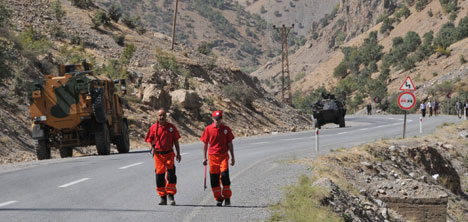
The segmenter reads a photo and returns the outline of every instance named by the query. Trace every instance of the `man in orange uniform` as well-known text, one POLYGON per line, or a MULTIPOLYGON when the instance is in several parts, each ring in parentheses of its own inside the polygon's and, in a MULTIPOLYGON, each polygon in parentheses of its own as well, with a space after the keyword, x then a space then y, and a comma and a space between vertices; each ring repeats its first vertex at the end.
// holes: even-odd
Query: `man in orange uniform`
POLYGON ((175 156, 179 163, 181 160, 180 149, 178 141, 180 137, 178 130, 174 125, 166 121, 166 112, 163 108, 158 111, 157 122, 151 126, 146 136, 145 140, 148 144, 155 161, 156 183, 156 190, 161 198, 159 205, 167 205, 167 196, 169 196, 170 205, 175 205, 174 195, 176 194, 176 185, 177 179, 175 170, 174 159, 175 156), (175 145, 177 154, 175 155, 173 151, 173 146, 175 145), (166 177, 166 170, 167 172, 167 180, 166 177))
POLYGON ((210 177, 211 185, 214 197, 217 202, 216 206, 222 206, 223 201, 225 202, 225 206, 231 205, 230 198, 232 194, 230 187, 229 169, 228 164, 229 158, 228 149, 231 155, 231 166, 234 166, 235 160, 232 141, 234 137, 230 128, 222 124, 222 111, 214 111, 212 115, 213 120, 213 124, 206 127, 201 139, 204 144, 203 150, 204 156, 203 165, 207 165, 207 155, 208 145, 209 143, 208 160, 209 158, 210 177), (223 187, 220 186, 220 180, 223 186, 223 187))

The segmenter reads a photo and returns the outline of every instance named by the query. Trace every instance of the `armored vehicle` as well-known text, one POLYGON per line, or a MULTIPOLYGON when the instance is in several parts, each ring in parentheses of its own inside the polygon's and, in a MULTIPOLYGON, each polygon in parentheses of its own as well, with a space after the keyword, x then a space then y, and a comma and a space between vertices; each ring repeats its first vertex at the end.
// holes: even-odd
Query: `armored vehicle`
POLYGON ((345 119, 346 109, 344 105, 340 101, 336 99, 334 95, 325 93, 322 93, 322 98, 324 99, 319 100, 311 106, 312 108, 315 128, 319 128, 320 129, 322 125, 324 125, 328 123, 332 123, 339 124, 340 127, 345 127, 345 119))
POLYGON ((77 65, 60 65, 58 75, 46 75, 44 79, 34 81, 30 86, 29 97, 30 107, 30 117, 33 122, 32 127, 32 136, 35 141, 35 148, 38 159, 51 159, 51 148, 59 149, 61 157, 72 157, 74 147, 96 145, 98 155, 110 155, 110 144, 114 142, 120 154, 129 152, 130 146, 127 119, 124 115, 120 93, 124 94, 126 90, 126 84, 124 79, 118 80, 112 80, 106 77, 94 75, 91 64, 84 62, 77 65), (115 87, 120 84, 120 91, 115 87))

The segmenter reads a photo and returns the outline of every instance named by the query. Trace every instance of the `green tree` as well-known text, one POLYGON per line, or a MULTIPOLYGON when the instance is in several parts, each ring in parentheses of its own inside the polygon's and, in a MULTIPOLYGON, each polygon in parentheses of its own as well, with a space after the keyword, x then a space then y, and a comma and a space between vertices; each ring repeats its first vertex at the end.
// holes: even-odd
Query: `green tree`
POLYGON ((456 36, 457 40, 461 40, 467 37, 468 37, 468 16, 466 16, 460 20, 458 25, 457 30, 456 36))
POLYGON ((417 33, 412 31, 410 31, 406 33, 404 41, 404 47, 407 52, 413 52, 418 48, 421 43, 421 39, 417 33))
POLYGON ((449 22, 447 23, 445 23, 441 28, 434 42, 436 46, 440 46, 444 49, 447 49, 456 39, 457 31, 453 23, 449 22))
POLYGON ((377 33, 378 32, 374 31, 369 34, 368 38, 365 39, 359 50, 359 54, 360 62, 361 62, 367 66, 368 65, 372 62, 375 61, 379 61, 382 55, 383 46, 382 46, 378 44, 377 33))

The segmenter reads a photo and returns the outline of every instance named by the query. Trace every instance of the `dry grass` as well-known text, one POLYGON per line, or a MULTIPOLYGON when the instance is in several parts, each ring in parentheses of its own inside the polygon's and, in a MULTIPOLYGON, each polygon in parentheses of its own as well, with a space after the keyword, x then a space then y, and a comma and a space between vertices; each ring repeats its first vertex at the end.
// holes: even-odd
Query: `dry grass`
POLYGON ((320 200, 324 198, 329 192, 323 188, 311 186, 313 180, 303 174, 299 179, 299 184, 291 186, 285 187, 285 199, 281 202, 271 207, 274 213, 269 219, 269 221, 279 221, 312 222, 334 222, 343 221, 343 219, 329 208, 321 205, 320 200))

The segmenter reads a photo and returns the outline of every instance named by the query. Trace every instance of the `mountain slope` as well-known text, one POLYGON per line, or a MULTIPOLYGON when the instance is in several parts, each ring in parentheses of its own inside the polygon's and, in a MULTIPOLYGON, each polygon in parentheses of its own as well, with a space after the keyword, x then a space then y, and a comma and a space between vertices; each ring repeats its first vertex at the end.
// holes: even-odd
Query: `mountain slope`
MULTIPOLYGON (((96 72, 115 78, 127 78, 129 83, 125 109, 128 118, 133 149, 145 147, 143 140, 150 125, 155 122, 157 109, 165 106, 169 113, 169 119, 181 130, 182 142, 197 141, 205 126, 211 123, 210 115, 213 110, 225 110, 225 121, 232 129, 236 136, 251 136, 265 133, 307 129, 311 123, 297 111, 289 107, 283 107, 260 87, 257 79, 249 76, 232 66, 230 61, 210 55, 209 50, 204 54, 183 44, 177 45, 175 51, 170 51, 170 38, 162 34, 149 31, 142 34, 119 23, 112 22, 92 28, 95 15, 102 9, 95 7, 83 9, 72 6, 69 1, 60 1, 63 17, 59 20, 49 0, 2 0, 0 6, 6 7, 11 13, 9 20, 0 27, 3 31, 0 35, 0 67, 3 71, 0 86, 1 97, 0 122, 6 127, 0 133, 0 164, 35 159, 30 128, 29 111, 26 103, 28 84, 34 79, 43 78, 44 74, 57 73, 55 66, 61 63, 76 63, 86 59, 93 64, 96 72), (123 36, 123 40, 118 37, 123 36)), ((74 155, 96 154, 94 147, 76 148, 74 155)), ((58 152, 54 151, 53 156, 58 158, 58 152)))
MULTIPOLYGON (((383 22, 376 22, 385 18, 385 14, 393 19, 401 10, 405 1, 398 1, 393 5, 391 1, 355 1, 353 2, 344 2, 337 14, 326 26, 320 25, 311 32, 316 34, 310 35, 306 44, 290 56, 290 65, 292 80, 299 74, 305 77, 296 79, 292 86, 293 90, 308 92, 323 87, 332 90, 336 87, 340 79, 333 76, 334 69, 343 61, 344 55, 341 49, 347 47, 359 47, 373 30, 378 32, 377 39, 379 45, 383 46, 382 52, 387 54, 391 51, 393 38, 398 37, 404 37, 410 31, 417 33, 422 40, 424 34, 433 31, 435 38, 443 25, 449 21, 452 14, 458 15, 453 22, 457 26, 461 19, 468 14, 468 6, 466 1, 459 1, 456 13, 445 13, 440 1, 431 1, 420 10, 416 10, 417 4, 408 7, 410 13, 408 17, 401 17, 392 25, 393 29, 381 32, 383 22)), ((420 62, 416 62, 414 67, 407 70, 400 70, 392 67, 388 79, 388 93, 396 92, 402 81, 409 75, 415 80, 415 84, 422 88, 418 92, 422 99, 427 98, 428 87, 439 79, 446 80, 445 75, 453 76, 448 79, 456 80, 459 75, 451 74, 458 69, 464 69, 460 58, 467 56, 466 39, 452 45, 447 49, 451 51, 451 56, 441 56, 438 52, 420 62)), ((264 80, 264 85, 274 85, 266 88, 276 93, 280 92, 277 84, 270 84, 277 82, 281 69, 281 62, 277 59, 268 63, 252 74, 264 80)), ((373 72, 372 77, 377 78, 378 74, 373 72)), ((381 61, 377 65, 382 66, 381 61)))

